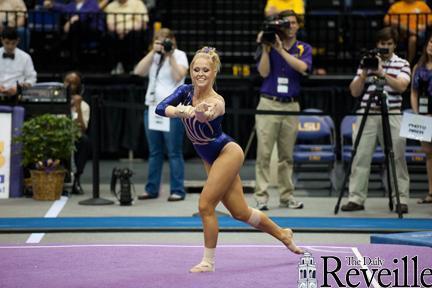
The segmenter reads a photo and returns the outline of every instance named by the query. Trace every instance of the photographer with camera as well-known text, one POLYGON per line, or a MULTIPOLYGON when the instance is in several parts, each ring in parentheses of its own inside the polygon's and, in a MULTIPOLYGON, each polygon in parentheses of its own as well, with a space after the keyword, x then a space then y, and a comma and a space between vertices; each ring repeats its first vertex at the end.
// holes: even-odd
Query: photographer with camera
MULTIPOLYGON (((300 81, 303 75, 312 69, 312 47, 307 43, 297 40, 297 32, 299 28, 299 16, 291 10, 281 11, 277 16, 267 20, 264 24, 264 29, 258 35, 257 41, 261 44, 261 52, 258 63, 258 72, 264 78, 260 91, 260 99, 257 110, 291 111, 296 112, 300 111, 299 99, 300 93, 300 81)), ((280 207, 299 209, 303 208, 303 203, 296 201, 293 196, 294 186, 292 181, 293 165, 293 153, 298 127, 298 117, 282 115, 256 115, 257 150, 256 171, 256 184, 254 196, 259 210, 268 210, 267 203, 269 198, 268 189, 270 177, 270 158, 276 142, 278 150, 278 176, 280 199, 280 207)))
MULTIPOLYGON (((398 32, 389 26, 378 31, 376 35, 376 49, 372 50, 362 60, 356 75, 349 87, 353 97, 362 96, 359 113, 363 113, 369 98, 373 96, 369 112, 374 115, 358 116, 352 139, 356 138, 362 117, 367 117, 363 131, 352 166, 351 174, 349 180, 349 202, 341 207, 341 211, 353 211, 364 210, 364 204, 367 197, 370 167, 377 140, 384 149, 381 107, 378 91, 382 88, 386 98, 388 117, 391 134, 391 141, 393 147, 397 182, 400 198, 400 206, 396 205, 396 212, 408 213, 409 183, 409 178, 405 156, 405 149, 406 143, 405 138, 400 137, 402 94, 407 88, 410 82, 411 74, 409 63, 394 53, 398 39, 398 32)), ((397 191, 393 191, 394 198, 397 191)))
MULTIPOLYGON (((413 72, 413 78, 411 90, 411 106, 414 112, 417 113, 432 116, 432 36, 430 36, 424 46, 422 54, 418 62, 414 67, 413 72)), ((428 194, 417 202, 420 204, 428 204, 432 203, 432 146, 431 142, 421 142, 422 149, 426 154, 426 163, 429 189, 428 194)))
POLYGON ((169 123, 169 132, 149 129, 149 125, 152 120, 156 119, 154 113, 156 105, 172 93, 176 88, 184 83, 189 66, 186 54, 184 51, 177 49, 176 40, 174 35, 170 29, 164 28, 155 33, 153 42, 152 49, 136 66, 134 73, 141 76, 149 76, 145 104, 151 108, 144 110, 144 126, 149 149, 148 176, 144 194, 137 197, 141 200, 157 198, 159 194, 164 158, 164 149, 168 150, 168 154, 170 169, 170 196, 167 201, 179 201, 185 199, 184 178, 183 143, 184 131, 183 125, 180 119, 166 119, 169 123))

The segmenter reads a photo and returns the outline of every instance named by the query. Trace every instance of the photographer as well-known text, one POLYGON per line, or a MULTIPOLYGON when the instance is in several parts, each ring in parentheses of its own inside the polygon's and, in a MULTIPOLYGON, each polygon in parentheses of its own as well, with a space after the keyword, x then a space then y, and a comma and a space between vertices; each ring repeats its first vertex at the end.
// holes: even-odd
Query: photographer
MULTIPOLYGON (((409 177, 405 157, 404 157, 406 141, 399 136, 401 117, 402 94, 407 88, 410 82, 411 75, 409 63, 394 53, 398 39, 397 31, 387 26, 376 33, 376 49, 363 58, 356 75, 349 87, 353 98, 362 95, 361 104, 359 113, 363 113, 369 97, 376 97, 377 85, 383 85, 383 93, 387 93, 388 116, 394 152, 397 180, 400 197, 400 207, 396 206, 396 212, 408 213, 407 203, 409 196, 409 177)), ((381 115, 368 115, 352 166, 349 185, 349 202, 341 207, 342 211, 352 211, 365 210, 364 205, 367 195, 371 161, 376 147, 377 139, 383 148, 384 146, 381 115)), ((381 113, 379 100, 373 99, 369 112, 373 114, 381 113)), ((354 140, 363 116, 358 116, 355 128, 353 135, 354 140)), ((393 198, 397 193, 393 191, 393 198)))
MULTIPOLYGON (((289 111, 300 111, 300 107, 298 102, 300 93, 300 82, 302 75, 311 70, 312 60, 312 47, 308 44, 297 40, 297 32, 299 28, 299 18, 291 9, 280 13, 277 18, 267 21, 264 28, 258 35, 257 41, 261 44, 262 49, 258 64, 258 72, 264 78, 260 91, 260 99, 257 109, 262 110, 289 111)), ((271 154, 276 142, 278 150, 278 177, 280 197, 280 207, 299 209, 303 208, 303 203, 296 201, 293 196, 294 186, 292 181, 293 165, 293 153, 298 127, 298 117, 282 115, 256 115, 257 150, 256 171, 256 184, 254 196, 259 210, 268 210, 267 204, 269 197, 268 191, 271 154)))
MULTIPOLYGON (((414 67, 413 72, 413 78, 411 90, 411 107, 415 113, 425 114, 432 117, 432 36, 430 36, 424 46, 422 54, 418 62, 414 67)), ((421 142, 422 149, 426 154, 427 159, 426 161, 429 189, 428 194, 422 199, 417 202, 420 204, 428 204, 432 203, 432 144, 429 142, 421 142)))
POLYGON ((149 148, 148 177, 144 193, 137 198, 141 200, 156 198, 159 196, 159 189, 161 181, 163 163, 164 159, 164 147, 168 151, 168 155, 170 167, 170 190, 171 194, 167 201, 179 201, 185 199, 184 179, 183 141, 184 131, 183 125, 180 119, 169 119, 169 132, 154 130, 149 129, 149 122, 155 119, 154 110, 156 105, 168 96, 179 86, 184 83, 188 67, 188 60, 185 52, 177 49, 175 37, 171 30, 163 27, 161 30, 155 33, 152 49, 136 66, 134 73, 141 76, 149 76, 149 80, 147 90, 145 103, 150 108, 144 111, 144 120, 145 132, 149 148))
POLYGON ((75 144, 76 150, 74 154, 74 161, 76 168, 74 175, 74 180, 71 193, 74 194, 80 195, 85 194, 80 182, 80 178, 83 173, 91 151, 91 145, 89 137, 87 136, 87 132, 90 116, 90 106, 83 100, 84 92, 81 74, 77 71, 71 71, 66 74, 64 78, 64 84, 68 91, 70 98, 70 104, 72 119, 77 123, 81 130, 81 135, 75 144))

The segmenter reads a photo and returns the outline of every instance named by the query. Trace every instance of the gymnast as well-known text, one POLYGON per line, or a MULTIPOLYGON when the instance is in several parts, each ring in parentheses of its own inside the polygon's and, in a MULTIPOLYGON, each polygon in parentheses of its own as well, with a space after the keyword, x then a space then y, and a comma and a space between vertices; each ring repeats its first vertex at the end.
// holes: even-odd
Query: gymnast
POLYGON ((244 197, 242 184, 239 173, 244 160, 244 154, 241 147, 230 137, 222 132, 221 124, 225 108, 224 98, 216 92, 213 87, 220 65, 219 56, 214 48, 204 47, 197 51, 191 63, 190 70, 192 85, 183 85, 177 88, 175 92, 159 103, 156 109, 156 113, 162 116, 181 119, 185 127, 186 133, 198 154, 202 158, 208 178, 204 186, 199 199, 199 212, 202 220, 204 233, 204 255, 201 262, 190 269, 190 272, 215 272, 215 251, 219 230, 217 217, 215 213, 216 207, 220 201, 229 211, 233 218, 245 222, 258 229, 268 233, 280 241, 292 252, 298 254, 305 252, 293 242, 293 233, 291 229, 283 229, 276 224, 265 214, 258 210, 249 207, 244 197))

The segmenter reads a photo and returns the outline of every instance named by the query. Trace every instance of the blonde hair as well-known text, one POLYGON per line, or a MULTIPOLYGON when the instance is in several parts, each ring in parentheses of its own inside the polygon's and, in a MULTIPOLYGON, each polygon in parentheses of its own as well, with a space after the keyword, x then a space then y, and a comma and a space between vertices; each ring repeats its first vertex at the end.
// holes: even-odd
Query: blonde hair
POLYGON ((209 59, 211 63, 211 66, 215 69, 216 73, 220 71, 221 61, 220 63, 220 58, 216 50, 216 48, 212 47, 204 46, 204 47, 198 50, 195 54, 192 60, 190 66, 192 70, 194 63, 199 57, 203 57, 209 59))

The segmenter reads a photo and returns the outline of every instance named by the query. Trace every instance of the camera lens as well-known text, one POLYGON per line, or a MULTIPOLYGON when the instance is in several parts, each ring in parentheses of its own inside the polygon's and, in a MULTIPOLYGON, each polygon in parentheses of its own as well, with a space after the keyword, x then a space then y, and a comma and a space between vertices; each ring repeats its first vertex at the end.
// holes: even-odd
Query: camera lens
POLYGON ((169 39, 165 39, 162 44, 164 49, 164 51, 168 53, 172 51, 173 45, 172 41, 169 39))

